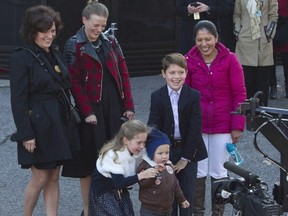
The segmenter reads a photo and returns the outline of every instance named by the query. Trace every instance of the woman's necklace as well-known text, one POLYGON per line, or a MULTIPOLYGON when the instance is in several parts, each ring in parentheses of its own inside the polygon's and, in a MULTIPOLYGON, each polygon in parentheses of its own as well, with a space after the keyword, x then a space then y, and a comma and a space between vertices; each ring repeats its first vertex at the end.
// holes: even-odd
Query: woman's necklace
POLYGON ((96 40, 95 42, 91 42, 92 47, 94 48, 97 53, 101 51, 102 49, 102 41, 100 40, 96 40))
POLYGON ((212 61, 205 61, 205 64, 209 65, 213 62, 214 58, 212 61))

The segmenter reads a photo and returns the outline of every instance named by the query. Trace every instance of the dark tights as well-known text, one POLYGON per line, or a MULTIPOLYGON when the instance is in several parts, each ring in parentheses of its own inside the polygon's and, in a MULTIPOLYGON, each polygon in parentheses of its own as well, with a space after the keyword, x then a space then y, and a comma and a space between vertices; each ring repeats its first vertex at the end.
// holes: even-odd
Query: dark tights
MULTIPOLYGON (((281 51, 280 56, 282 62, 284 73, 285 82, 286 86, 288 85, 288 52, 282 52, 281 51)), ((274 65, 271 72, 270 86, 277 86, 276 69, 276 65, 274 65)), ((274 63, 276 59, 276 53, 273 54, 274 59, 274 63)), ((287 90, 287 86, 286 88, 287 90)))
POLYGON ((267 106, 268 104, 269 87, 270 83, 270 77, 271 71, 273 66, 260 66, 256 67, 252 66, 247 66, 243 65, 244 74, 245 78, 245 83, 247 95, 247 98, 250 99, 256 92, 261 91, 264 93, 263 100, 263 105, 267 106))

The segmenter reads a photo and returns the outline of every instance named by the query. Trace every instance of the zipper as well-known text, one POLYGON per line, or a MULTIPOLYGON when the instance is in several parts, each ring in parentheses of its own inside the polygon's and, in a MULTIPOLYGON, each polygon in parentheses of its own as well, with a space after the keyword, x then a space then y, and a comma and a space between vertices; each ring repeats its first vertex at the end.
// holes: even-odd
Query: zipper
MULTIPOLYGON (((101 101, 102 97, 102 93, 103 77, 103 67, 101 63, 101 62, 96 59, 91 55, 89 53, 85 52, 82 51, 82 47, 81 49, 81 53, 82 52, 86 54, 92 58, 93 59, 100 64, 102 77, 101 79, 100 94, 99 101, 101 101)), ((85 83, 86 83, 85 87, 87 88, 87 84, 89 76, 89 73, 87 69, 87 74, 85 78, 85 83)), ((86 90, 87 92, 87 89, 86 90)))
POLYGON ((118 66, 118 60, 114 51, 113 46, 111 50, 112 56, 117 64, 116 64, 115 68, 116 66, 116 70, 119 78, 120 84, 120 91, 122 99, 124 99, 123 85, 122 78, 120 75, 120 72, 118 66))

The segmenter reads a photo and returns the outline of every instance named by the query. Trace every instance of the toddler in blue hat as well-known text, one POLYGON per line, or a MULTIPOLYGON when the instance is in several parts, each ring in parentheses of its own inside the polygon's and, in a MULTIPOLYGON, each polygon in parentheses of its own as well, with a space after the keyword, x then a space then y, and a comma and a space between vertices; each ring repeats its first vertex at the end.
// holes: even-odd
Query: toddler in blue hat
POLYGON ((188 208, 190 205, 184 196, 174 172, 172 164, 169 160, 170 148, 170 141, 167 135, 157 129, 153 128, 148 136, 146 146, 146 153, 143 157, 143 160, 137 169, 137 174, 149 168, 154 167, 159 170, 159 174, 154 178, 140 181, 139 184, 140 185, 139 196, 141 203, 140 215, 143 216, 153 215, 162 216, 167 216, 171 215, 172 207, 174 200, 175 200, 180 204, 182 208, 188 208))

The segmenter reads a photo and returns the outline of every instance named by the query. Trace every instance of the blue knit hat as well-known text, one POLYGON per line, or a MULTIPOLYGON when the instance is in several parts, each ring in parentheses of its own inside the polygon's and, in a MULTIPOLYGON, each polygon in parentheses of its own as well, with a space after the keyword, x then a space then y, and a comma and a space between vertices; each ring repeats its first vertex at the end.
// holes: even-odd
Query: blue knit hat
POLYGON ((155 128, 153 128, 151 132, 150 132, 148 136, 146 145, 146 149, 148 156, 152 161, 154 157, 154 154, 157 148, 161 145, 168 144, 170 145, 170 141, 167 135, 159 130, 155 128))

